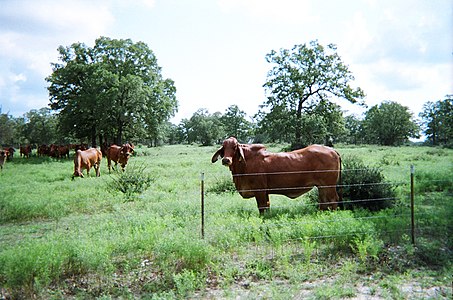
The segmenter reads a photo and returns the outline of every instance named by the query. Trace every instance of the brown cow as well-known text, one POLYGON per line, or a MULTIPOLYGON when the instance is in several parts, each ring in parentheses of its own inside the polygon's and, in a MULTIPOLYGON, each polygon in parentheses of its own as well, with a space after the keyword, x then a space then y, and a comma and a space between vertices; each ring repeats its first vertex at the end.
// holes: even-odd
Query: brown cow
POLYGON ((84 177, 82 173, 82 169, 87 169, 87 176, 89 176, 89 171, 93 165, 96 171, 96 176, 99 177, 100 175, 100 165, 102 158, 102 153, 97 148, 91 148, 83 151, 81 150, 77 150, 74 160, 74 173, 72 179, 75 177, 84 177))
POLYGON ((13 147, 10 147, 5 149, 7 152, 7 160, 12 160, 14 156, 15 149, 13 147))
POLYGON ((20 157, 25 157, 29 158, 31 151, 32 151, 31 146, 32 145, 28 145, 26 146, 20 146, 20 157))
POLYGON ((69 160, 70 155, 69 154, 69 146, 67 145, 61 145, 59 146, 58 147, 58 156, 59 158, 63 158, 67 157, 69 160))
POLYGON ((38 157, 40 157, 49 155, 50 151, 50 147, 45 144, 43 144, 38 147, 37 152, 38 157))
POLYGON ((339 197, 335 189, 341 173, 341 160, 339 154, 331 148, 319 145, 312 145, 303 149, 288 152, 274 153, 268 152, 264 146, 259 144, 239 144, 235 138, 231 137, 223 142, 223 146, 212 156, 212 163, 216 162, 219 156, 223 157, 222 164, 229 167, 237 190, 243 198, 250 198, 255 197, 261 215, 270 207, 269 194, 281 194, 291 198, 295 198, 311 190, 314 186, 318 186, 319 196, 319 208, 323 210, 328 209, 336 209, 339 197))
POLYGON ((7 159, 8 155, 8 150, 0 150, 0 170, 3 170, 3 166, 5 163, 7 159))
POLYGON ((119 162, 123 171, 124 171, 124 169, 127 164, 129 157, 132 155, 134 147, 131 143, 126 143, 121 146, 121 147, 117 145, 111 145, 107 150, 107 157, 109 173, 110 173, 111 169, 111 161, 115 162, 115 167, 119 162))

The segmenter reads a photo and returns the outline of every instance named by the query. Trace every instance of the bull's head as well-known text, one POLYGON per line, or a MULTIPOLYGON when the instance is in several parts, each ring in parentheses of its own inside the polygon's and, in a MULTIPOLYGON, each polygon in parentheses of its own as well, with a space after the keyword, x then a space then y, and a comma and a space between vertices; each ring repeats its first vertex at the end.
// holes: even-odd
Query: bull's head
POLYGON ((131 156, 134 150, 133 149, 133 145, 129 143, 127 143, 123 145, 120 150, 121 155, 127 159, 131 156))
POLYGON ((240 161, 244 161, 245 163, 245 158, 244 153, 242 147, 234 137, 230 137, 224 141, 222 147, 216 151, 211 160, 213 164, 214 163, 218 160, 219 156, 222 157, 222 164, 226 166, 231 166, 236 158, 240 161))

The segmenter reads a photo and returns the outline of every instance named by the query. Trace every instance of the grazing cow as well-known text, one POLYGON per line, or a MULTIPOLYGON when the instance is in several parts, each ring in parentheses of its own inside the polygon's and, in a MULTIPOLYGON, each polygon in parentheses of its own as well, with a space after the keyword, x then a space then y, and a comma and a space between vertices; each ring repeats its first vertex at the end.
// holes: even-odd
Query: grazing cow
POLYGON ((68 145, 62 145, 58 146, 58 157, 61 158, 67 157, 69 159, 70 156, 69 153, 70 150, 68 145))
POLYGON ((46 156, 50 154, 50 147, 49 147, 45 144, 43 144, 38 147, 37 152, 38 157, 45 156, 46 156))
POLYGON ((25 157, 29 158, 31 151, 32 151, 31 146, 32 145, 28 145, 26 146, 20 146, 20 157, 25 157))
POLYGON ((14 152, 16 151, 13 147, 10 147, 5 149, 7 152, 7 160, 12 160, 14 156, 14 152))
POLYGON ((219 156, 223 158, 222 164, 229 167, 237 190, 243 198, 250 198, 255 197, 261 215, 270 207, 269 194, 280 194, 291 198, 295 198, 309 191, 316 185, 319 192, 319 208, 323 210, 328 209, 336 209, 339 197, 335 189, 341 173, 341 159, 338 153, 331 148, 319 145, 312 145, 302 149, 290 152, 272 153, 267 151, 263 145, 255 144, 239 144, 235 138, 231 137, 223 142, 222 146, 213 156, 211 162, 215 163, 219 156))
POLYGON ((0 170, 3 170, 3 167, 7 159, 8 155, 8 150, 0 150, 0 170))
POLYGON ((107 157, 109 173, 110 173, 111 169, 111 161, 115 162, 115 167, 118 163, 120 164, 123 171, 124 171, 124 169, 127 164, 129 157, 132 155, 134 147, 131 143, 127 143, 120 146, 122 147, 115 145, 111 145, 107 150, 107 157))
POLYGON ((74 173, 72 179, 75 177, 84 177, 82 173, 82 169, 86 169, 88 177, 90 169, 94 166, 96 172, 96 176, 99 177, 100 175, 100 165, 102 158, 102 153, 97 148, 91 148, 83 151, 81 150, 77 150, 74 160, 74 173))

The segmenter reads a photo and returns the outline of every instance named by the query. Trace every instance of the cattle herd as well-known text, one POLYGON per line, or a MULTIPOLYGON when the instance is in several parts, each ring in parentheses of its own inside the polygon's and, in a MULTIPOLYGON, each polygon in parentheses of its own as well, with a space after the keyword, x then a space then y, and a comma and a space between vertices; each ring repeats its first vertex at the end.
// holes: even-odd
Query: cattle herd
MULTIPOLYGON (((109 173, 113 169, 112 162, 114 162, 115 166, 119 163, 123 171, 126 166, 128 161, 128 160, 133 153, 134 147, 132 143, 127 143, 120 146, 113 144, 109 146, 103 145, 100 150, 96 148, 88 148, 88 144, 80 144, 58 145, 53 144, 49 145, 41 145, 37 147, 36 153, 38 157, 42 157, 46 156, 56 158, 70 158, 70 151, 75 150, 74 163, 74 172, 72 178, 77 177, 83 177, 82 171, 84 168, 89 176, 90 167, 94 167, 96 171, 96 176, 100 176, 100 165, 103 155, 107 157, 109 173)), ((16 149, 13 147, 5 147, 4 149, 0 149, 0 168, 2 171, 6 161, 13 160, 16 149)), ((19 147, 21 158, 29 158, 32 153, 32 149, 31 145, 25 145, 19 147)))
MULTIPOLYGON (((270 207, 269 194, 276 194, 284 195, 290 198, 295 198, 309 191, 316 186, 318 190, 319 209, 337 209, 338 203, 342 201, 341 184, 339 195, 337 191, 337 185, 341 180, 341 156, 333 148, 320 145, 312 145, 305 148, 289 152, 270 153, 262 144, 241 144, 232 136, 223 142, 222 147, 215 152, 211 160, 214 164, 221 156, 223 164, 230 169, 236 189, 243 198, 255 198, 261 215, 270 207)), ((64 146, 52 145, 48 146, 44 145, 39 146, 37 150, 37 156, 49 156, 57 158, 69 158, 71 149, 75 150, 73 177, 84 177, 82 171, 86 170, 87 176, 93 166, 97 176, 100 176, 100 164, 104 155, 107 159, 107 165, 110 173, 113 168, 112 163, 119 164, 123 171, 134 150, 134 145, 127 143, 120 146, 114 144, 109 146, 105 145, 100 149, 96 148, 87 148, 87 145, 68 145, 64 146)), ((6 160, 13 159, 15 148, 6 148, 0 151, 0 166, 2 170, 6 160)), ((31 155, 31 146, 20 146, 20 156, 27 158, 31 155)))

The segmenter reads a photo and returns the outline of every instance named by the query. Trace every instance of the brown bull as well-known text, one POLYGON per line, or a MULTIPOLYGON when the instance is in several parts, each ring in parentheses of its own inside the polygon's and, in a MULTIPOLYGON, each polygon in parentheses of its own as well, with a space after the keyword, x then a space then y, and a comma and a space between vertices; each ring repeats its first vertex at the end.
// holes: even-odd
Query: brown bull
POLYGON ((261 215, 270 207, 269 194, 280 194, 291 198, 295 198, 309 191, 316 185, 319 192, 319 208, 323 210, 328 209, 336 209, 339 197, 335 189, 341 173, 341 160, 339 154, 331 148, 319 145, 312 145, 303 149, 290 152, 272 153, 267 151, 263 145, 255 144, 239 144, 235 138, 231 137, 223 142, 223 146, 212 156, 212 163, 216 162, 219 156, 223 158, 222 164, 229 167, 237 190, 243 198, 250 198, 255 197, 261 215))
POLYGON ((16 151, 13 147, 9 147, 3 150, 7 151, 7 160, 12 160, 14 156, 14 152, 16 151))
POLYGON ((31 151, 32 153, 31 145, 28 145, 24 146, 20 146, 20 157, 24 157, 29 158, 31 151))
POLYGON ((122 147, 115 145, 111 145, 107 150, 107 157, 109 173, 110 173, 111 169, 111 161, 115 162, 115 167, 118 163, 120 164, 123 171, 124 171, 124 169, 127 164, 129 157, 132 155, 134 147, 131 143, 127 143, 120 146, 122 147))
POLYGON ((3 170, 3 166, 5 163, 7 159, 8 155, 8 150, 0 150, 0 170, 3 170))
POLYGON ((86 169, 88 177, 91 167, 94 167, 96 171, 96 176, 99 177, 100 175, 100 166, 102 157, 102 153, 97 148, 91 148, 83 151, 81 150, 77 150, 74 160, 74 173, 72 177, 74 180, 74 177, 84 177, 82 173, 82 169, 86 169))

